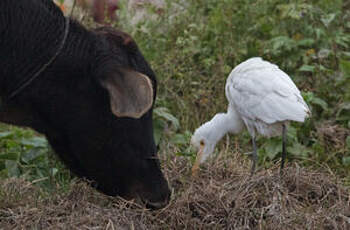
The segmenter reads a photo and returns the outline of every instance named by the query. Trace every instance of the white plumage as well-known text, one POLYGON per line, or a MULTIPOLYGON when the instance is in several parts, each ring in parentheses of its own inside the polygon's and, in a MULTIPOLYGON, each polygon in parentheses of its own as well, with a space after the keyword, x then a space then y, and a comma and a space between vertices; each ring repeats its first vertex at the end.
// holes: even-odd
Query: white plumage
POLYGON ((227 132, 236 134, 242 131, 245 126, 252 137, 253 145, 253 160, 252 172, 254 171, 257 158, 256 151, 255 138, 257 134, 269 137, 284 134, 282 161, 281 167, 282 169, 285 155, 285 127, 289 121, 303 122, 310 115, 310 111, 307 105, 304 101, 298 89, 287 74, 280 70, 278 66, 263 60, 259 57, 255 57, 247 60, 234 68, 227 79, 225 89, 226 96, 229 103, 227 113, 220 113, 215 115, 212 120, 205 123, 196 130, 191 140, 192 145, 199 149, 196 162, 193 168, 193 173, 197 170, 200 163, 204 162, 209 155, 213 152, 216 144, 227 132))

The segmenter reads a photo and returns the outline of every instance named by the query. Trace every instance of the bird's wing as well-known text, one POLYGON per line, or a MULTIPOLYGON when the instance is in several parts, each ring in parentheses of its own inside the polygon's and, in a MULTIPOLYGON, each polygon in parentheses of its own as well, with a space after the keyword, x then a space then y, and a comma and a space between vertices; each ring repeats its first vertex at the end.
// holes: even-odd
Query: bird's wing
POLYGON ((241 114, 242 118, 246 118, 254 121, 256 120, 260 120, 268 124, 274 123, 280 121, 292 120, 302 122, 308 116, 309 110, 300 93, 300 92, 288 75, 281 70, 275 65, 263 60, 260 58, 253 58, 240 64, 232 71, 226 82, 226 95, 229 101, 233 103, 237 111, 241 114))

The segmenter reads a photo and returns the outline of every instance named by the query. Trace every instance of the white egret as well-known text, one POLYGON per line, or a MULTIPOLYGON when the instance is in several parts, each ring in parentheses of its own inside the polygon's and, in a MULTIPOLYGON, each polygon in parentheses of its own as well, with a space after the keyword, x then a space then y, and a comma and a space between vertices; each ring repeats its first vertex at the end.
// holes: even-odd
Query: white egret
POLYGON ((196 161, 192 169, 192 173, 196 174, 200 164, 204 162, 211 153, 213 153, 216 143, 227 133, 239 134, 246 127, 251 136, 253 148, 252 155, 252 163, 251 174, 255 171, 257 160, 257 155, 256 136, 259 134, 268 137, 283 135, 282 150, 281 171, 283 168, 286 155, 286 126, 289 121, 303 122, 311 113, 300 92, 288 75, 277 66, 259 57, 255 57, 247 60, 234 68, 227 79, 225 88, 225 92, 228 102, 228 106, 227 113, 218 113, 212 119, 196 129, 190 143, 198 149, 196 161))

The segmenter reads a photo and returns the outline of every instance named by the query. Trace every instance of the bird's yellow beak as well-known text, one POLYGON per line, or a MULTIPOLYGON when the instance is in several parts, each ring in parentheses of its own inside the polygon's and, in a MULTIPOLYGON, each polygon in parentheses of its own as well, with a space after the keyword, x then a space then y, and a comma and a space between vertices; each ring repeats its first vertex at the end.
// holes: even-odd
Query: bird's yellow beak
POLYGON ((201 161, 202 155, 203 155, 204 143, 201 143, 200 146, 199 150, 197 154, 195 162, 192 168, 192 176, 196 176, 198 173, 199 166, 201 161))

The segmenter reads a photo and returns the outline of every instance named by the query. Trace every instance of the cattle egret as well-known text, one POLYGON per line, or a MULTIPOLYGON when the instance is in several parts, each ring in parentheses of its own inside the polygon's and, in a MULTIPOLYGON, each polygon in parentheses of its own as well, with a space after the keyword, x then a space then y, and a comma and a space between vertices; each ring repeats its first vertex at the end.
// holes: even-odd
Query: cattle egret
POLYGON ((284 72, 276 65, 264 60, 258 56, 247 60, 234 68, 227 79, 225 89, 226 96, 229 103, 227 113, 218 113, 212 119, 196 129, 191 139, 191 144, 197 148, 198 152, 196 160, 191 173, 195 175, 199 167, 214 150, 216 143, 227 133, 239 134, 246 127, 252 138, 253 151, 252 152, 252 161, 251 173, 254 173, 257 161, 257 155, 256 136, 259 134, 268 137, 283 135, 282 150, 281 171, 283 168, 286 155, 286 126, 289 121, 303 122, 311 113, 300 92, 288 75, 284 72))

